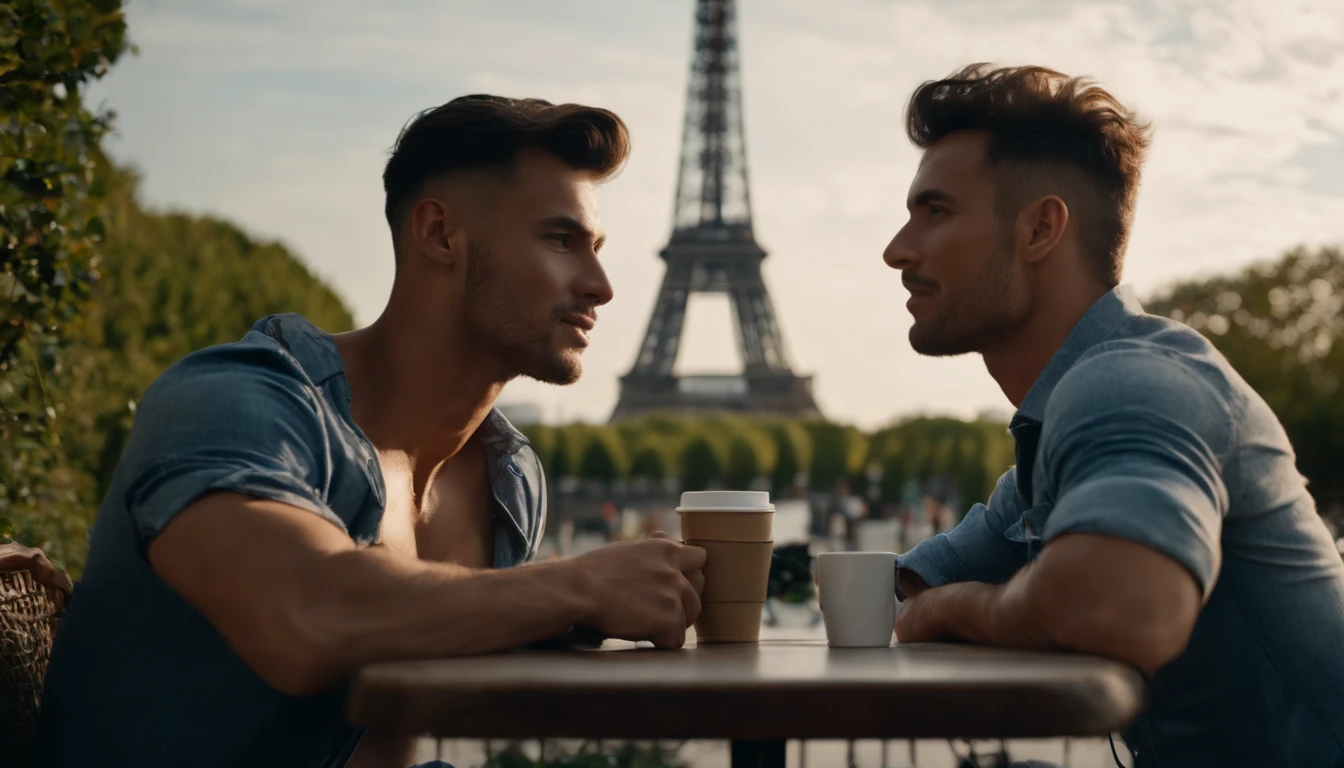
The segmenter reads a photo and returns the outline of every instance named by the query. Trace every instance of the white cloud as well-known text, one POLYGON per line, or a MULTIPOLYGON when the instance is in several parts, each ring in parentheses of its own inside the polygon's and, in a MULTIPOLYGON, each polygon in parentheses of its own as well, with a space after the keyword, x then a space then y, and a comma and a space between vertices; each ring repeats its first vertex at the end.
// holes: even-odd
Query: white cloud
MULTIPOLYGON (((764 267, 797 367, 817 374, 816 389, 827 413, 869 425, 912 410, 972 414, 1003 399, 976 359, 917 359, 904 340, 908 323, 897 275, 880 263, 881 248, 904 220, 903 194, 919 156, 905 141, 900 117, 912 88, 970 62, 1039 63, 1097 78, 1155 123, 1156 139, 1145 174, 1127 276, 1145 292, 1181 277, 1231 269, 1301 242, 1344 241, 1344 181, 1321 168, 1344 166, 1344 5, 1328 0, 1315 3, 1237 0, 1056 3, 1051 0, 742 0, 740 9, 747 130, 758 238, 771 254, 764 267)), ((131 5, 131 32, 144 54, 122 64, 99 93, 123 113, 120 153, 145 170, 150 200, 219 213, 292 245, 343 293, 366 321, 379 311, 392 277, 378 181, 385 150, 411 112, 465 92, 482 90, 593 102, 615 109, 631 125, 637 148, 629 166, 602 194, 617 301, 603 313, 583 381, 566 391, 524 381, 510 387, 509 396, 543 402, 551 416, 605 418, 616 396, 616 379, 632 362, 662 271, 656 253, 668 232, 691 34, 691 2, 488 0, 398 3, 393 8, 342 0, 324 2, 192 4, 143 2, 131 5)), ((707 360, 732 346, 723 333, 708 341, 707 360)))

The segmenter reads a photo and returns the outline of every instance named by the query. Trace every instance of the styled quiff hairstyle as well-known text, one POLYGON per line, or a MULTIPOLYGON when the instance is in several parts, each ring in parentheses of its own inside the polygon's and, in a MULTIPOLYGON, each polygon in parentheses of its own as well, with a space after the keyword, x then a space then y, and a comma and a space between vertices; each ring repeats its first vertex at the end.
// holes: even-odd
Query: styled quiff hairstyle
POLYGON ((624 163, 630 152, 630 135, 623 121, 609 110, 575 104, 556 105, 541 99, 516 99, 480 94, 459 97, 441 106, 419 113, 401 131, 384 171, 385 214, 394 234, 418 198, 425 183, 432 178, 463 170, 495 170, 508 177, 514 173, 516 156, 520 150, 531 147, 548 151, 575 169, 591 171, 601 179, 610 178, 624 163))
POLYGON ((923 83, 913 94, 907 108, 907 132, 913 144, 925 150, 951 134, 977 130, 988 134, 985 159, 996 188, 996 207, 1000 216, 1014 217, 1023 205, 1043 195, 1057 194, 1065 201, 1077 226, 1080 244, 1096 275, 1109 289, 1119 283, 1140 177, 1141 166, 1150 141, 1150 126, 1093 81, 1037 66, 999 68, 983 63, 970 65, 945 79, 923 83))

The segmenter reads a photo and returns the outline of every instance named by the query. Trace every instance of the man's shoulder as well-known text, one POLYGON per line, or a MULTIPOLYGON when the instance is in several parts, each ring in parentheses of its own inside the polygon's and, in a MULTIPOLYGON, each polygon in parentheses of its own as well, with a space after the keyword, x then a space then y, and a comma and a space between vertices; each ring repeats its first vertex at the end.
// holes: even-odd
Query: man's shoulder
POLYGON ((323 378, 331 364, 324 350, 313 351, 310 337, 293 335, 295 331, 313 327, 297 315, 273 315, 261 319, 240 340, 205 347, 188 354, 169 367, 157 378, 146 392, 146 398, 183 388, 217 388, 226 391, 242 392, 266 384, 294 387, 312 386, 323 378), (312 371, 314 358, 321 363, 319 371, 312 371))
POLYGON ((145 391, 136 404, 136 431, 141 432, 172 428, 171 423, 185 421, 227 429, 245 426, 250 430, 265 429, 267 424, 310 432, 321 428, 319 424, 329 406, 308 365, 279 339, 261 330, 263 320, 238 341, 203 348, 187 355, 165 370, 145 391))
POLYGON ((1069 435, 1098 437, 1098 431, 1134 429, 1143 423, 1176 440, 1177 433, 1195 435, 1221 453, 1230 449, 1236 438, 1236 424, 1247 403, 1240 379, 1216 350, 1196 332, 1160 318, 1140 317, 1129 322, 1139 326, 1088 349, 1059 381, 1046 406, 1046 432, 1060 438, 1069 435))
POLYGON ((273 339, 253 331, 238 341, 202 348, 185 356, 165 370, 146 391, 144 400, 149 401, 187 390, 209 390, 216 394, 241 393, 268 384, 303 386, 310 382, 298 360, 273 339))
POLYGON ((1110 338, 1088 349, 1060 382, 1074 387, 1105 385, 1107 391, 1126 400, 1133 399, 1158 398, 1181 392, 1210 397, 1229 410, 1241 410, 1248 387, 1224 357, 1208 339, 1187 325, 1159 316, 1144 314, 1131 319, 1110 338))

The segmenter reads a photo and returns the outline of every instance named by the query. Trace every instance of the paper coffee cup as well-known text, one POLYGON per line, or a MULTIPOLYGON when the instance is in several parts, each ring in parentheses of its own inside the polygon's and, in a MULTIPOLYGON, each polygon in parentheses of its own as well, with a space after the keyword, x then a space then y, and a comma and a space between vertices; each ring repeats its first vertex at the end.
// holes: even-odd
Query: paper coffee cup
POLYGON ((705 586, 701 596, 702 602, 764 602, 767 592, 770 564, 773 551, 773 542, 731 542, 688 539, 684 543, 705 549, 707 553, 706 563, 703 570, 705 586))
POLYGON ((702 603, 702 611, 695 624, 697 643, 707 643, 758 642, 763 611, 764 601, 758 602, 712 602, 702 603))
POLYGON ((705 548, 707 555, 704 571, 705 585, 701 597, 703 610, 695 623, 698 642, 754 642, 758 640, 773 551, 773 508, 767 492, 739 491, 684 492, 677 510, 680 517, 682 538, 687 544, 705 548))
POLYGON ((751 542, 773 541, 773 519, 774 507, 767 492, 738 491, 683 492, 680 505, 676 510, 680 518, 682 539, 751 542))

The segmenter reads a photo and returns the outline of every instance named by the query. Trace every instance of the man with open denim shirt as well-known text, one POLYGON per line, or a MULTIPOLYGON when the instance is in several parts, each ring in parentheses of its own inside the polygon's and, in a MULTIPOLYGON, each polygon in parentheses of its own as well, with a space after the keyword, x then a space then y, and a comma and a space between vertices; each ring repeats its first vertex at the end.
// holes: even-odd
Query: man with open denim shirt
POLYGON ((133 430, 92 533, 89 559, 55 646, 44 698, 39 747, 44 765, 407 766, 410 741, 396 738, 368 741, 344 720, 344 683, 358 666, 372 661, 495 651, 563 635, 574 628, 678 648, 698 613, 704 551, 660 537, 605 547, 573 559, 522 565, 535 552, 545 524, 546 488, 537 455, 493 405, 503 385, 520 374, 560 385, 576 381, 597 311, 613 294, 597 256, 602 243, 594 189, 627 158, 626 126, 611 112, 577 105, 473 95, 423 113, 402 132, 383 177, 398 268, 385 314, 370 327, 334 338, 295 314, 263 318, 240 341, 195 352, 164 372, 140 401, 133 430))
POLYGON ((1202 336, 1182 324, 1144 313, 1130 289, 1117 286, 1148 130, 1098 86, 1040 68, 997 69, 978 64, 918 90, 910 101, 907 132, 925 154, 909 193, 910 220, 884 252, 910 291, 914 350, 934 356, 977 352, 1017 410, 1009 426, 1016 443, 1016 466, 1002 477, 987 504, 974 506, 955 529, 922 542, 898 559, 898 595, 904 602, 895 630, 900 641, 958 639, 1017 648, 1069 650, 1119 658, 1151 674, 1150 706, 1125 736, 1138 766, 1344 766, 1344 566, 1295 466, 1292 447, 1272 411, 1202 336))

